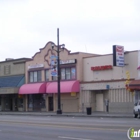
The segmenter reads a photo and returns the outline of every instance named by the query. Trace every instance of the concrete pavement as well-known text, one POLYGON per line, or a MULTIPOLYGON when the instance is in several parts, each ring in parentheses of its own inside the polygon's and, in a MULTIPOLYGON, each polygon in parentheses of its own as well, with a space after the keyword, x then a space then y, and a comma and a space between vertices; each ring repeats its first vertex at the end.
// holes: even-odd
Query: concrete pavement
POLYGON ((25 115, 34 116, 54 116, 59 117, 63 116, 72 117, 99 117, 114 118, 133 118, 133 113, 113 113, 111 112, 112 113, 108 112, 110 113, 106 112, 92 112, 92 113, 91 115, 87 115, 87 114, 86 112, 82 113, 67 113, 63 112, 62 114, 58 114, 55 112, 8 112, 2 111, 1 110, 0 115, 23 115, 27 116, 25 115))

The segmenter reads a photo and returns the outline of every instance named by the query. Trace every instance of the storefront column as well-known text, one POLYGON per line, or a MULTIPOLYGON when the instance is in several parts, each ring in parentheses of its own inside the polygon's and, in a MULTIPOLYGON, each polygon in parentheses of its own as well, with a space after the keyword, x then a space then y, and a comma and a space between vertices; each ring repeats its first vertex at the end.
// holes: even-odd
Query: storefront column
POLYGON ((46 113, 48 110, 48 94, 45 95, 47 95, 45 100, 46 108, 46 113))
POLYGON ((25 111, 28 111, 28 104, 27 95, 25 95, 25 111))
POLYGON ((91 104, 91 91, 87 90, 81 90, 80 97, 80 112, 86 112, 86 108, 89 107, 93 106, 91 104))
POLYGON ((54 102, 54 112, 56 112, 56 94, 53 94, 54 102))

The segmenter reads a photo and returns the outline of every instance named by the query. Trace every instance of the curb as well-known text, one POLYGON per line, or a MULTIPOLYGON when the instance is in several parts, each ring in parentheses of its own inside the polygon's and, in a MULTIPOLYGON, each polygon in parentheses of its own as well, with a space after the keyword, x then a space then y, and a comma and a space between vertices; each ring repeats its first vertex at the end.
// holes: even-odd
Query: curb
POLYGON ((0 113, 0 115, 7 115, 22 116, 42 116, 43 117, 47 116, 60 117, 88 117, 93 118, 91 117, 96 118, 133 118, 133 114, 132 116, 125 115, 127 116, 123 115, 119 115, 121 116, 117 115, 91 115, 93 114, 89 115, 86 114, 82 115, 68 114, 30 114, 26 113, 28 114, 22 113, 23 114, 19 113, 20 114, 16 113, 0 113))

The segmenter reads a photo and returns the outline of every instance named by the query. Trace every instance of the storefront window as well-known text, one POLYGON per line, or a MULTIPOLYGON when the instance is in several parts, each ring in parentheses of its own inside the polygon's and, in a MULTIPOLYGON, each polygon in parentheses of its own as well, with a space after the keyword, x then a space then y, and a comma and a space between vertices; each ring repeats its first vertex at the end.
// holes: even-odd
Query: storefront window
POLYGON ((19 108, 23 108, 23 98, 18 98, 18 106, 19 108))
POLYGON ((38 71, 37 74, 37 80, 38 82, 41 81, 41 71, 38 71))
POLYGON ((48 81, 49 81, 49 73, 50 75, 49 70, 45 70, 45 80, 48 81))
POLYGON ((65 78, 65 68, 62 68, 61 71, 61 79, 64 80, 65 78))
POLYGON ((66 79, 69 80, 70 78, 70 68, 66 68, 66 79))
POLYGON ((73 68, 71 68, 71 79, 76 79, 76 70, 73 66, 73 68))
POLYGON ((30 82, 33 82, 33 72, 30 72, 30 77, 29 75, 30 79, 29 78, 30 82))
POLYGON ((45 100, 46 94, 42 94, 40 101, 41 108, 46 108, 46 104, 45 102, 46 98, 45 100))
POLYGON ((46 108, 46 102, 45 104, 46 99, 44 98, 46 98, 46 94, 30 94, 32 95, 28 95, 28 108, 33 109, 33 111, 40 111, 41 109, 42 108, 46 108))
POLYGON ((34 82, 37 82, 37 72, 34 72, 34 82))
POLYGON ((28 108, 33 108, 33 99, 32 94, 30 95, 28 95, 28 108))
POLYGON ((29 72, 29 82, 40 82, 41 80, 41 71, 32 71, 34 72, 29 72))
POLYGON ((61 80, 65 80, 76 79, 76 68, 74 67, 70 67, 72 68, 61 68, 61 80))
POLYGON ((57 76, 52 76, 52 80, 54 81, 57 80, 57 76))

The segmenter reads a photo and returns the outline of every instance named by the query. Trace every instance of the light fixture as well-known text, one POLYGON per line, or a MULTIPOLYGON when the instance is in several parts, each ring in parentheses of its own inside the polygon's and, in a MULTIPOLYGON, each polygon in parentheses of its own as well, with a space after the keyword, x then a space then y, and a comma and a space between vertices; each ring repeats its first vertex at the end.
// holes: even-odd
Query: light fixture
POLYGON ((51 46, 53 50, 54 48, 54 44, 52 42, 51 46))
POLYGON ((62 44, 61 46, 61 50, 64 51, 65 47, 65 44, 62 44))

